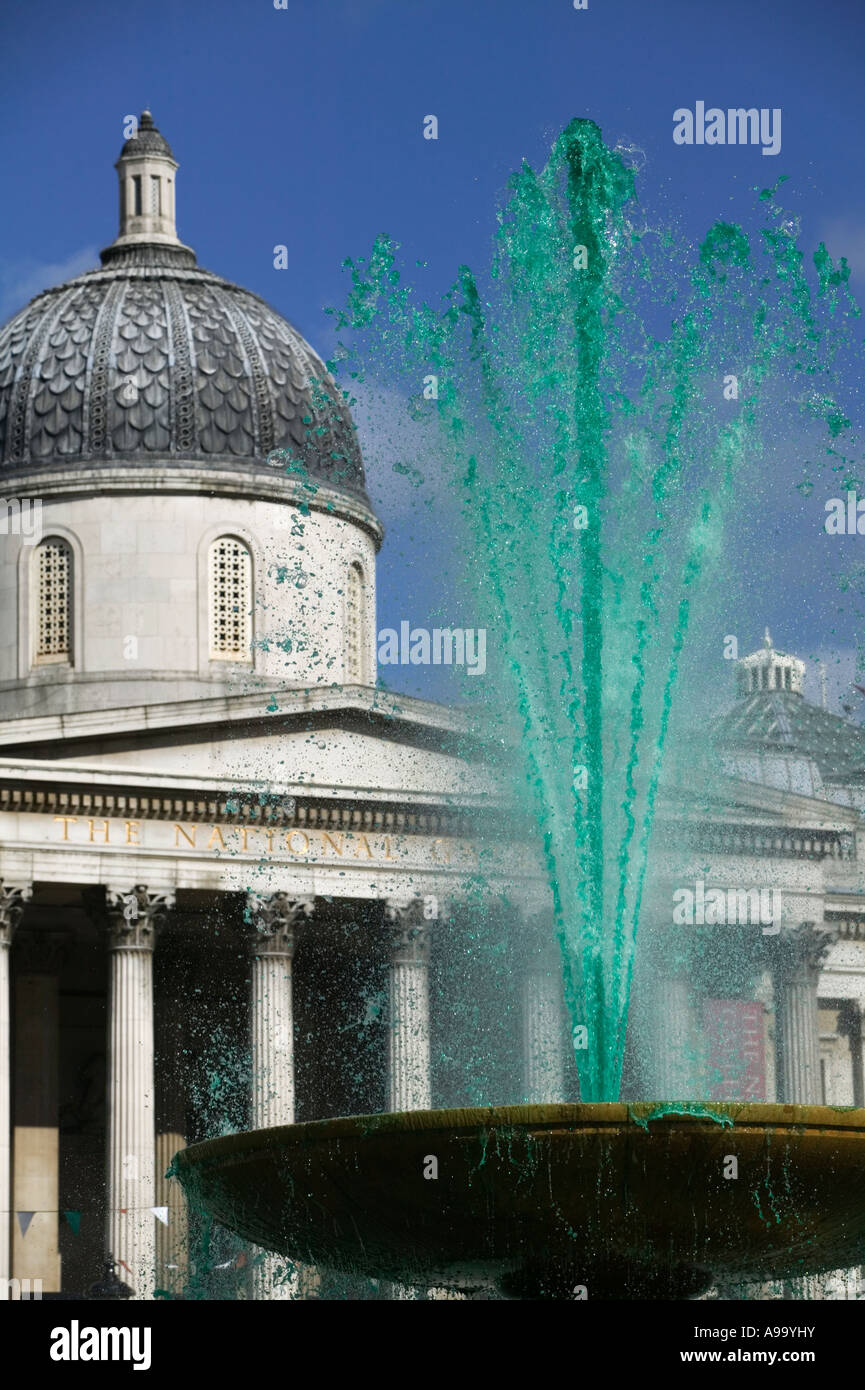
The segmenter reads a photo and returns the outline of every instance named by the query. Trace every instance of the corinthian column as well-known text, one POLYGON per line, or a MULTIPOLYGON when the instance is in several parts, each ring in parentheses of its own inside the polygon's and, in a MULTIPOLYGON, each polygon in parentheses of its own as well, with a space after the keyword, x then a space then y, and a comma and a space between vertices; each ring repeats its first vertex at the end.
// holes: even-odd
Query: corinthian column
POLYGON ((32 894, 31 886, 15 886, 0 878, 0 1299, 7 1299, 10 1273, 11 1200, 10 1183, 10 1141, 11 1119, 10 1049, 9 964, 10 945, 25 906, 32 894))
POLYGON ((107 1104, 108 1112, 107 1255, 117 1263, 119 1277, 131 1286, 137 1299, 152 1297, 155 1272, 155 1168, 153 954, 158 932, 174 902, 173 894, 151 891, 140 885, 127 892, 106 889, 110 961, 108 1027, 107 1104))
POLYGON ((413 899, 408 901, 387 900, 385 917, 391 928, 391 956, 389 986, 389 1043, 388 1102, 391 1111, 420 1110, 431 1106, 429 981, 430 923, 423 918, 423 900, 413 899))
POLYGON ((689 982, 682 974, 660 979, 655 981, 651 1060, 654 1077, 654 1092, 652 1099, 669 1102, 692 1100, 701 1088, 695 1084, 695 1074, 701 1070, 692 992, 689 982))
MULTIPOLYGON (((390 930, 388 1065, 388 1104, 391 1112, 428 1109, 431 1104, 429 974, 430 940, 430 923, 424 918, 423 899, 390 900, 385 903, 385 918, 390 930)), ((394 1300, 410 1300, 423 1296, 420 1291, 388 1281, 383 1287, 394 1300)), ((429 1296, 434 1297, 438 1291, 433 1290, 429 1296)))
POLYGON ((781 1097, 788 1104, 820 1104, 822 1100, 819 1061, 819 1034, 817 988, 822 961, 834 938, 832 931, 811 923, 805 923, 781 943, 781 966, 776 977, 778 1031, 781 1097))
MULTIPOLYGON (((295 1118, 295 1084, 292 967, 299 923, 313 913, 313 898, 294 899, 281 892, 266 897, 251 892, 247 896, 246 921, 253 927, 248 941, 252 955, 251 1038, 251 1128, 256 1129, 292 1124, 295 1118)), ((253 1266, 253 1297, 262 1300, 294 1299, 302 1296, 299 1271, 280 1257, 269 1252, 253 1266)))
POLYGON ((530 942, 530 960, 523 979, 523 1059, 525 1100, 532 1104, 552 1104, 564 1101, 566 1055, 565 1050, 566 1034, 560 954, 549 919, 541 919, 530 942))
MULTIPOLYGON (((781 1099, 787 1103, 809 1105, 822 1103, 819 1057, 818 983, 822 960, 837 934, 830 928, 806 922, 779 941, 780 966, 776 974, 779 1070, 780 1074, 781 1099)), ((821 1282, 817 1275, 789 1281, 790 1297, 813 1300, 823 1298, 821 1282)))

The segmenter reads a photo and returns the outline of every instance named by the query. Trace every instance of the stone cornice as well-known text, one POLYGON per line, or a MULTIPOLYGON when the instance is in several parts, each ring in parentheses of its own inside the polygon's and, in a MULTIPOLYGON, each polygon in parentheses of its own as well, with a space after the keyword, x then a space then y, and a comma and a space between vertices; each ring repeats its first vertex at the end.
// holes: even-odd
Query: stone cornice
MULTIPOLYGON (((352 831, 361 833, 466 837, 477 833, 481 824, 488 833, 512 834, 505 808, 490 805, 490 798, 477 798, 475 805, 444 804, 432 798, 414 804, 408 795, 390 800, 380 796, 309 794, 297 797, 224 786, 215 791, 188 786, 179 794, 168 789, 149 788, 145 791, 91 785, 80 788, 69 786, 64 769, 54 768, 52 782, 38 787, 23 779, 18 785, 0 782, 0 812, 48 814, 106 819, 147 820, 290 828, 325 831, 352 831)), ((127 776, 127 785, 134 785, 134 777, 127 776)))
POLYGON ((856 838, 852 830, 822 829, 784 825, 748 824, 724 822, 703 822, 692 825, 683 824, 678 827, 678 843, 693 850, 719 855, 777 858, 854 860, 856 856, 856 838))
POLYGON ((89 460, 86 467, 58 463, 5 465, 2 472, 5 495, 38 496, 43 502, 74 497, 104 496, 110 493, 197 493, 230 498, 236 497, 294 505, 340 517, 365 529, 379 550, 385 533, 381 522, 361 501, 321 483, 304 483, 286 478, 281 467, 268 474, 261 463, 227 459, 208 463, 166 458, 136 461, 133 466, 120 461, 89 460))
POLYGON ((711 796, 698 796, 691 788, 669 783, 662 787, 658 819, 678 828, 678 823, 691 823, 696 815, 704 821, 708 810, 713 822, 737 825, 744 820, 755 822, 764 817, 767 829, 780 828, 793 824, 832 829, 844 829, 861 824, 861 817, 855 808, 746 780, 720 773, 714 783, 711 796))
POLYGON ((269 730, 282 735, 293 721, 308 721, 311 716, 361 715, 370 731, 391 737, 412 733, 428 742, 469 735, 469 720, 463 711, 365 686, 317 686, 233 696, 224 696, 78 712, 69 714, 34 716, 0 722, 0 747, 22 747, 27 745, 113 738, 179 730, 189 736, 191 729, 237 728, 237 736, 269 730))

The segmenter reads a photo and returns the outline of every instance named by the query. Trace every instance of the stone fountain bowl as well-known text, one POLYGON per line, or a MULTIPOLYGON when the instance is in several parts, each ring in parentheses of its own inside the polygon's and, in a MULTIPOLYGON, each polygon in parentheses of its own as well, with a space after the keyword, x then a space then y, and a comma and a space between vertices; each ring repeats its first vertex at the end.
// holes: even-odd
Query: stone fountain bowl
POLYGON ((685 1298, 720 1282, 779 1280, 851 1267, 865 1262, 865 1109, 769 1104, 671 1105, 600 1103, 420 1111, 334 1119, 237 1134, 188 1147, 177 1155, 174 1166, 190 1200, 241 1237, 295 1261, 407 1284, 468 1290, 495 1287, 506 1296, 521 1298, 685 1298))

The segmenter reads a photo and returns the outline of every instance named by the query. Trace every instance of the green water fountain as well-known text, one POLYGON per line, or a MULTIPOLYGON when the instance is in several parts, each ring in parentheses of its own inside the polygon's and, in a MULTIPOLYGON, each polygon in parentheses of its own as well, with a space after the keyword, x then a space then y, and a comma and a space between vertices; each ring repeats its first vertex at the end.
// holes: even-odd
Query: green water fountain
MULTIPOLYGON (((501 640, 501 674, 477 718, 487 734, 511 724, 501 776, 534 810, 553 908, 583 1103, 440 1110, 331 1119, 214 1139, 178 1153, 175 1168, 191 1202, 240 1236, 290 1260, 407 1285, 496 1291, 510 1298, 689 1298, 720 1282, 793 1279, 865 1263, 865 1110, 774 1104, 626 1104, 619 1102, 636 951, 662 770, 672 754, 684 653, 723 582, 723 537, 740 502, 767 391, 778 366, 813 377, 821 370, 817 307, 773 189, 762 196, 770 219, 759 240, 761 264, 741 227, 721 222, 710 230, 685 274, 675 249, 641 223, 628 158, 607 147, 592 121, 574 121, 558 138, 542 171, 524 166, 512 181, 492 273, 483 289, 465 268, 438 314, 400 285, 393 246, 381 240, 367 263, 352 264, 353 294, 337 325, 348 336, 382 323, 380 369, 438 383, 430 424, 469 536, 464 596, 501 640), (733 361, 740 389, 734 407, 720 389, 733 361), (673 304, 662 333, 656 310, 673 304)), ((820 296, 831 293, 832 268, 823 252, 817 263, 820 296)), ((818 413, 838 419, 831 392, 821 383, 818 413)))
POLYGON ((855 1266, 865 1259, 865 1110, 757 1104, 682 1107, 602 1103, 433 1111, 343 1118, 233 1135, 194 1146, 177 1155, 177 1171, 190 1200, 243 1238, 295 1261, 401 1283, 466 1291, 491 1290, 518 1299, 678 1299, 696 1296, 717 1281, 729 1283, 789 1279, 855 1266), (728 1178, 731 1155, 738 1163, 738 1180, 728 1178), (429 1179, 430 1159, 436 1159, 437 1178, 429 1179))

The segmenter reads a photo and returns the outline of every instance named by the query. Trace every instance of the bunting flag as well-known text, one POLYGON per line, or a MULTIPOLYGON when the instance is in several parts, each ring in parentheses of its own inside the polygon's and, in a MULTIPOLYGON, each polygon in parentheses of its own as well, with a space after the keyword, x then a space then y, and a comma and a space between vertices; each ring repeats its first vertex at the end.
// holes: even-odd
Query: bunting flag
POLYGON ((155 1206, 150 1209, 160 1222, 167 1226, 169 1223, 169 1210, 168 1206, 155 1206))
POLYGON ((73 1235, 77 1236, 79 1234, 82 1216, 81 1211, 71 1210, 66 1210, 63 1214, 72 1231, 73 1235))
POLYGON ((20 1211, 16 1213, 22 1238, 24 1238, 35 1214, 37 1214, 33 1211, 20 1211))
MULTIPOLYGON (((33 1216, 39 1214, 52 1214, 80 1220, 83 1214, 82 1210, 50 1208, 39 1208, 24 1212, 15 1212, 19 1216, 33 1216)), ((166 1206, 155 1207, 151 1206, 116 1208, 122 1214, 133 1214, 147 1210, 153 1214, 158 1214, 166 1212, 170 1213, 170 1207, 166 1206)))

